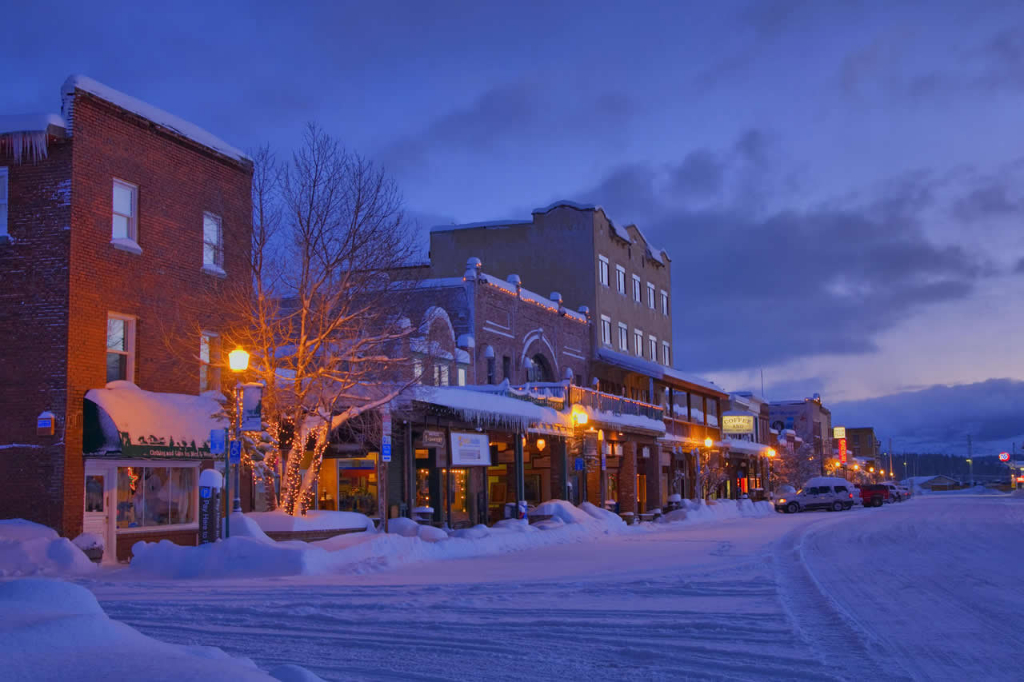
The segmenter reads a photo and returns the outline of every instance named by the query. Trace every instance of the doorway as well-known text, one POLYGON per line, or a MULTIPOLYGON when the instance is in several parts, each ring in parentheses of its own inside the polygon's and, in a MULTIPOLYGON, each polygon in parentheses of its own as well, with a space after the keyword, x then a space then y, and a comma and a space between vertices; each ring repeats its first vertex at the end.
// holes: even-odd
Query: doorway
POLYGON ((105 463, 86 462, 84 484, 85 488, 83 526, 83 532, 93 534, 101 538, 104 548, 102 562, 107 563, 116 563, 116 548, 114 502, 116 487, 116 470, 105 463))

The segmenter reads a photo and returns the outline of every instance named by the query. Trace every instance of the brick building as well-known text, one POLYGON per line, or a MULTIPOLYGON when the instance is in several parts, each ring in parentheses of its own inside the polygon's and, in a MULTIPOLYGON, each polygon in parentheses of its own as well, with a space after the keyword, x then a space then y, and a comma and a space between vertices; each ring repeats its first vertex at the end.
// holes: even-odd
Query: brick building
POLYGON ((73 538, 92 520, 95 531, 109 530, 108 548, 116 535, 120 557, 137 540, 165 536, 186 543, 195 541, 195 481, 201 461, 208 456, 208 444, 194 436, 209 425, 201 418, 190 426, 168 426, 158 418, 136 428, 156 433, 132 433, 128 423, 139 425, 144 403, 171 416, 210 410, 197 396, 203 390, 218 388, 217 331, 222 321, 216 310, 206 310, 198 320, 202 330, 188 328, 182 308, 184 299, 247 286, 251 225, 251 163, 242 153, 193 125, 84 77, 70 77, 61 90, 61 115, 0 117, 0 373, 5 377, 0 387, 0 517, 17 516, 44 523, 73 538), (174 511, 145 507, 138 489, 156 490, 159 483, 165 497, 176 497, 174 511), (192 351, 180 353, 169 351, 168 338, 192 338, 192 351), (37 416, 54 415, 53 436, 37 430, 37 416), (123 392, 141 389, 136 399, 123 392), (131 479, 132 492, 120 484, 131 479))

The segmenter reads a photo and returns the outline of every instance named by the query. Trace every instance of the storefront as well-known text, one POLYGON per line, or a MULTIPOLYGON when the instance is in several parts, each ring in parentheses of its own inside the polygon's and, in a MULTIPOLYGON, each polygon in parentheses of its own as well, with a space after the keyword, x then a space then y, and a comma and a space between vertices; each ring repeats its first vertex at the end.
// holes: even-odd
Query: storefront
POLYGON ((197 514, 199 470, 212 465, 209 443, 211 430, 225 427, 225 423, 214 417, 222 408, 218 402, 208 397, 147 392, 125 382, 113 382, 109 388, 89 390, 85 395, 83 434, 84 470, 84 532, 94 533, 103 539, 105 548, 103 561, 128 560, 135 542, 168 539, 179 544, 195 544, 198 530, 197 514))

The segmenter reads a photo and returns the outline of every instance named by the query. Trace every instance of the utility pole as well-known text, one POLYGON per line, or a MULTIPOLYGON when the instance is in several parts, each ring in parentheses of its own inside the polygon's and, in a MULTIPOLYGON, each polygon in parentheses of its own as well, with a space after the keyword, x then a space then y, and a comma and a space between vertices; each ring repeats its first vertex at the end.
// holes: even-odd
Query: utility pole
POLYGON ((892 438, 890 435, 889 440, 889 474, 891 479, 893 476, 893 457, 892 442, 892 438))
POLYGON ((967 461, 969 464, 969 474, 971 482, 971 487, 974 488, 973 471, 973 459, 972 438, 971 434, 967 434, 968 450, 968 457, 967 461))

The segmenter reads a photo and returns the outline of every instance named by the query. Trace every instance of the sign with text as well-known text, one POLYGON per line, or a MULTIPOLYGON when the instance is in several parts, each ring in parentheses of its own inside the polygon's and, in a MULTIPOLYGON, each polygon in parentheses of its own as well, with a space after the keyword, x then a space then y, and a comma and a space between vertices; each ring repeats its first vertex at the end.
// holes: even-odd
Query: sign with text
POLYGON ((486 433, 464 432, 451 432, 451 466, 490 466, 491 462, 490 452, 489 437, 486 433))
POLYGON ((210 433, 210 453, 213 455, 222 455, 225 453, 226 441, 226 433, 224 429, 212 429, 210 433))
POLYGON ((445 440, 445 436, 443 431, 431 430, 426 430, 422 432, 421 440, 423 447, 427 448, 444 446, 445 440))
POLYGON ((722 432, 726 434, 753 434, 755 424, 753 415, 722 415, 722 432))
POLYGON ((838 426, 833 428, 833 438, 838 439, 846 439, 846 431, 845 427, 838 426))
POLYGON ((1008 462, 1010 459, 1010 454, 1007 452, 1001 452, 998 456, 999 461, 1004 462, 1008 462))
POLYGON ((381 456, 382 462, 390 462, 392 457, 392 423, 390 410, 385 406, 382 412, 382 435, 381 456))
POLYGON ((244 431, 263 431, 262 418, 262 396, 263 386, 260 384, 250 383, 242 386, 242 399, 241 428, 244 431))
POLYGON ((241 456, 241 441, 237 440, 231 440, 229 448, 229 464, 239 464, 241 456))
POLYGON ((846 438, 838 438, 838 449, 839 459, 840 463, 845 464, 847 463, 848 456, 847 447, 847 442, 846 438))

